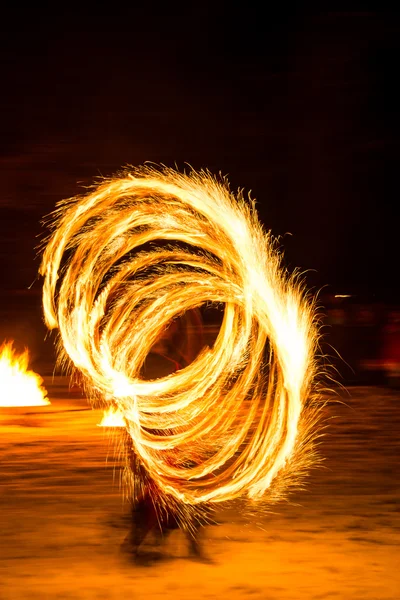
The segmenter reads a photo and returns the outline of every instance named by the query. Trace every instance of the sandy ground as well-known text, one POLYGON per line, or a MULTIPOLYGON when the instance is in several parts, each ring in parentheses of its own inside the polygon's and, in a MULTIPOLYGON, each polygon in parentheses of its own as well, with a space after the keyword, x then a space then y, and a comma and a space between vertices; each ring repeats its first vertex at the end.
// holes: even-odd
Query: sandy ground
POLYGON ((174 531, 163 547, 143 564, 134 564, 124 543, 128 528, 128 507, 123 503, 118 486, 118 469, 106 430, 96 427, 102 413, 87 408, 86 402, 70 393, 65 379, 58 378, 53 382, 46 380, 52 405, 47 408, 25 409, 0 409, 0 511, 1 527, 0 560, 0 599, 154 599, 284 599, 397 600, 400 596, 400 513, 399 470, 400 393, 381 388, 352 388, 349 396, 341 395, 346 404, 329 405, 329 413, 335 416, 320 448, 326 460, 324 468, 312 471, 307 490, 290 496, 291 504, 280 504, 257 524, 246 524, 235 510, 220 513, 221 524, 206 527, 203 532, 209 563, 196 562, 188 558, 185 538, 181 532, 174 531))

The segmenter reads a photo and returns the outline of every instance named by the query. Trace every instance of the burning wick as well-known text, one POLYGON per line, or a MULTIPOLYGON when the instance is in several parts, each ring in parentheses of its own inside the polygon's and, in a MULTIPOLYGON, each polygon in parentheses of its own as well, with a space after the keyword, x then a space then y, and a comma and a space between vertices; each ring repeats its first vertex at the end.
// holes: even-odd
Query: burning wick
POLYGON ((43 379, 36 373, 28 369, 29 359, 29 353, 26 348, 22 354, 17 354, 13 347, 13 341, 5 342, 0 346, 0 407, 21 407, 30 406, 49 405, 50 403, 47 397, 47 392, 42 385, 43 379))

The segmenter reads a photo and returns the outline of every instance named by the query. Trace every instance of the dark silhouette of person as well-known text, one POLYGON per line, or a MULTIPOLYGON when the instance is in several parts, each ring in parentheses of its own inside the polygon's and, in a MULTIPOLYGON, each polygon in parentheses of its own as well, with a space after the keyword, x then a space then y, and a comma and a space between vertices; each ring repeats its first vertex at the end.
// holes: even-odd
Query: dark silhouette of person
MULTIPOLYGON (((127 443, 130 468, 134 475, 134 481, 136 486, 131 503, 131 531, 128 537, 133 555, 137 557, 141 546, 148 534, 153 531, 159 544, 174 530, 182 528, 182 522, 180 523, 173 509, 175 502, 172 497, 170 504, 164 501, 161 506, 158 499, 163 496, 157 485, 142 464, 134 449, 129 434, 127 434, 127 443)), ((176 337, 179 333, 179 326, 175 321, 160 337, 152 348, 143 366, 141 377, 146 380, 164 377, 185 367, 195 357, 186 349, 191 347, 186 338, 185 348, 183 352, 176 344, 176 337)), ((199 533, 202 526, 207 520, 201 517, 207 513, 205 507, 199 506, 197 518, 184 521, 184 531, 187 538, 190 557, 205 560, 199 540, 199 533)))
MULTIPOLYGON (((176 515, 171 508, 175 503, 172 497, 170 503, 164 501, 161 507, 159 501, 161 494, 156 484, 141 465, 133 449, 130 457, 134 464, 131 467, 140 483, 140 491, 136 493, 131 505, 131 531, 129 537, 131 549, 135 558, 139 555, 141 545, 149 534, 153 531, 158 545, 165 541, 171 532, 183 528, 176 515)), ((192 519, 185 524, 184 531, 188 542, 189 556, 193 558, 205 560, 199 538, 200 529, 202 525, 200 519, 192 519)))

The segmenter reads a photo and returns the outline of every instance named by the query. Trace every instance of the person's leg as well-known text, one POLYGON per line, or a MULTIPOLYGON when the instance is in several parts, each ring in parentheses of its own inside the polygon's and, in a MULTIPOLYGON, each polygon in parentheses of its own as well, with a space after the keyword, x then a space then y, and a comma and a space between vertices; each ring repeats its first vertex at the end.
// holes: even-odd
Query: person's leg
POLYGON ((200 535, 201 525, 196 522, 192 524, 190 531, 186 529, 186 535, 188 542, 188 548, 190 556, 196 558, 203 558, 203 552, 199 537, 200 535))
POLYGON ((155 524, 155 519, 151 509, 152 505, 144 500, 139 502, 135 505, 132 505, 131 518, 131 532, 130 539, 132 548, 135 554, 137 553, 141 545, 150 531, 151 531, 155 524))
POLYGON ((171 530, 169 527, 162 523, 157 523, 154 529, 155 540, 157 545, 160 546, 166 541, 170 534, 171 530))

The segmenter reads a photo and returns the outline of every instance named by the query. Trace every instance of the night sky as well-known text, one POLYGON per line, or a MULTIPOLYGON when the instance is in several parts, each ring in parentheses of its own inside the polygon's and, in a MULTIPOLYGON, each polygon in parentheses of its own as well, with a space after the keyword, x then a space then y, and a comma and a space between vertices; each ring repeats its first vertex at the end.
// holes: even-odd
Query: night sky
POLYGON ((147 161, 185 168, 185 163, 227 175, 233 189, 242 187, 253 194, 264 226, 281 239, 287 267, 308 271, 309 286, 337 293, 355 293, 395 302, 399 300, 396 161, 398 144, 398 80, 400 14, 365 12, 320 13, 304 10, 275 9, 266 16, 249 7, 232 8, 231 3, 166 3, 161 11, 155 4, 126 12, 116 5, 101 13, 3 15, 1 38, 1 190, 0 201, 1 337, 12 335, 29 343, 44 336, 40 315, 41 280, 35 279, 39 264, 35 248, 45 233, 39 220, 53 209, 58 200, 80 193, 97 175, 111 175, 127 164, 138 165, 147 161))

